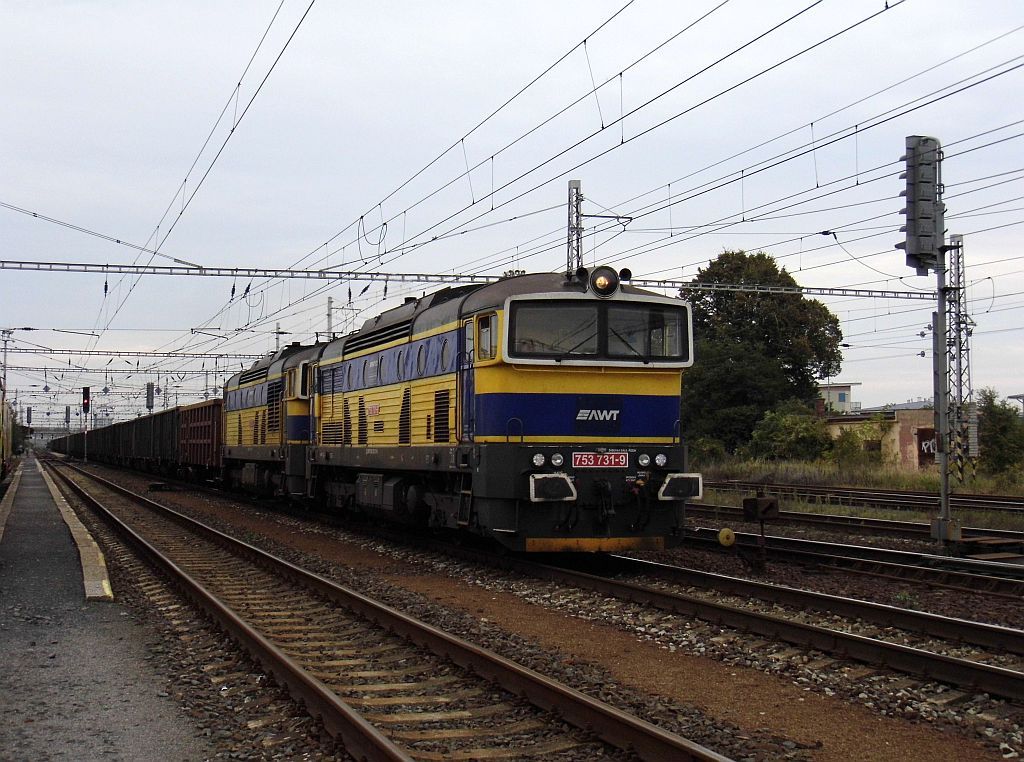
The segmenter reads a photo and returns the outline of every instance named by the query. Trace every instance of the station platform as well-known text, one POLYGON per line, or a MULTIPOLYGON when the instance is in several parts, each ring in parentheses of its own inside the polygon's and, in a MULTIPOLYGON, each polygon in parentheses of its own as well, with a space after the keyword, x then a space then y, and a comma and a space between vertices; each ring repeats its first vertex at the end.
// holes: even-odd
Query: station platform
POLYGON ((0 505, 0 670, 0 759, 110 759, 197 760, 211 758, 215 752, 163 689, 166 680, 151 666, 148 646, 154 638, 144 625, 136 624, 111 587, 101 551, 55 488, 48 484, 35 457, 25 456, 0 505))

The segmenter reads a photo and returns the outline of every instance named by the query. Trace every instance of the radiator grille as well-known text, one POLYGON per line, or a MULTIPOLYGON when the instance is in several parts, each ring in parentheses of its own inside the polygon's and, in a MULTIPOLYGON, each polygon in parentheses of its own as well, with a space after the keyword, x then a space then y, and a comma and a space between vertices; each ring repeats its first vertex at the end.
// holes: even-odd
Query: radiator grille
POLYGON ((435 392, 434 401, 434 442, 448 442, 450 438, 450 423, 449 416, 450 394, 449 390, 441 390, 435 392))
POLYGON ((399 418, 399 444, 411 444, 412 422, 411 399, 411 388, 404 388, 399 418))

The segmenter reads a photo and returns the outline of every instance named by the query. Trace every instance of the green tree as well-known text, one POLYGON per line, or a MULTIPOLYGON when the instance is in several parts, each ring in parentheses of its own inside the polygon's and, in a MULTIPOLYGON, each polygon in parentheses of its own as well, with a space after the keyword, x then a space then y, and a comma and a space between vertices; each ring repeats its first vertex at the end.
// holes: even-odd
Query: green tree
MULTIPOLYGON (((817 379, 839 374, 841 363, 839 319, 820 302, 795 294, 770 294, 735 291, 692 291, 687 294, 694 308, 695 364, 684 375, 682 394, 682 416, 688 437, 715 437, 731 451, 748 441, 763 415, 784 400, 794 398, 810 405, 817 397, 817 379)), ((798 285, 789 273, 764 252, 726 251, 699 272, 694 282, 790 287, 798 285)))
POLYGON ((1024 423, 1016 406, 1000 399, 995 389, 985 387, 978 394, 979 439, 980 455, 979 468, 988 473, 999 474, 1024 465, 1024 423))

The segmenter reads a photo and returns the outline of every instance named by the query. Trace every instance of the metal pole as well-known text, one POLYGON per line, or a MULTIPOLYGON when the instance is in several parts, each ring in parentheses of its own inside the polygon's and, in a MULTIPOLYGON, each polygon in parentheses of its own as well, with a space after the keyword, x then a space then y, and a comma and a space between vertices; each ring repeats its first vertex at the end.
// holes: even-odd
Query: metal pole
POLYGON ((583 228, 582 217, 582 193, 580 180, 570 180, 568 184, 569 190, 568 223, 567 260, 566 277, 571 278, 573 274, 583 264, 582 237, 583 228))
POLYGON ((937 459, 940 479, 939 502, 939 517, 932 520, 931 535, 942 546, 950 542, 958 542, 961 538, 959 522, 951 517, 949 486, 949 454, 951 442, 949 423, 949 382, 947 370, 947 334, 946 305, 947 295, 946 272, 946 250, 940 246, 936 266, 938 300, 937 311, 933 313, 933 357, 934 425, 936 433, 937 459))
POLYGON ((1021 402, 1022 406, 1022 412, 1021 414, 1024 418, 1024 394, 1016 394, 1012 395, 1008 395, 1008 399, 1013 399, 1021 402))
POLYGON ((333 340, 333 331, 332 327, 333 323, 333 297, 329 296, 327 300, 327 333, 329 338, 333 340))
POLYGON ((7 356, 8 343, 13 332, 12 330, 5 330, 2 332, 3 352, 3 367, 2 386, 0 386, 0 409, 6 405, 7 385, 7 367, 8 369, 7 356))

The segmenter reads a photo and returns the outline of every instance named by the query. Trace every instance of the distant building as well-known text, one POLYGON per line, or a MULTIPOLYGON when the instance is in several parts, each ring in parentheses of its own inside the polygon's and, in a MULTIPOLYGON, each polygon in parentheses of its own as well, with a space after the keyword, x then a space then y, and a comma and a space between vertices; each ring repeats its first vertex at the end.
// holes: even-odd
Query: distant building
POLYGON ((888 403, 886 405, 863 409, 862 412, 876 412, 892 410, 929 410, 933 409, 933 403, 931 398, 920 397, 913 400, 908 400, 903 403, 888 403))
POLYGON ((895 409, 889 406, 872 411, 861 411, 856 414, 838 415, 827 417, 826 422, 830 435, 835 439, 844 430, 856 431, 861 438, 865 450, 879 452, 883 463, 905 470, 916 470, 935 466, 936 441, 932 410, 918 407, 895 409))
POLYGON ((878 452, 883 463, 908 470, 934 467, 936 445, 931 398, 919 398, 901 403, 891 403, 880 407, 863 408, 861 403, 852 399, 853 387, 863 385, 855 382, 819 384, 818 414, 825 418, 830 435, 835 438, 847 430, 857 433, 865 450, 878 452))
POLYGON ((855 413, 861 410, 861 403, 853 401, 853 386, 860 386, 861 382, 852 382, 850 383, 837 383, 819 384, 818 388, 819 394, 819 404, 824 415, 855 413))

